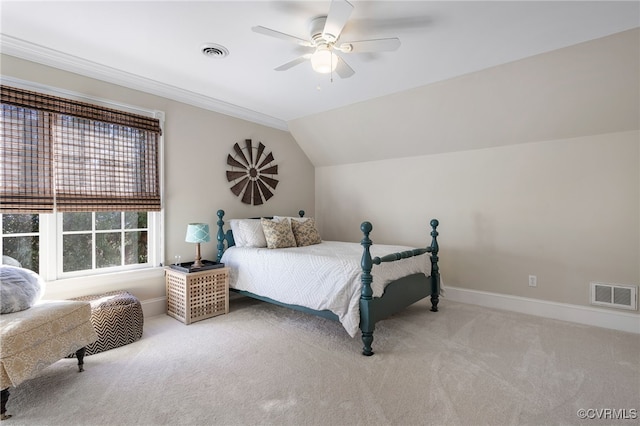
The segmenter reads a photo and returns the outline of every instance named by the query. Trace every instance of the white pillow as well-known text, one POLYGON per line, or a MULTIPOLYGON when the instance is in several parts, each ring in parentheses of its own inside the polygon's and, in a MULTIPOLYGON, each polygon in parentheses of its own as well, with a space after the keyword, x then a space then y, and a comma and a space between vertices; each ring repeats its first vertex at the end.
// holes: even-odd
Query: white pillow
POLYGON ((294 220, 300 222, 304 222, 308 220, 310 218, 306 217, 300 217, 280 216, 273 216, 273 220, 277 222, 284 220, 290 220, 288 221, 294 220))
POLYGON ((244 241, 242 240, 242 236, 240 231, 239 228, 239 220, 235 219, 231 219, 229 222, 233 236, 235 246, 239 247, 243 247, 244 245, 244 241))
POLYGON ((45 283, 38 274, 30 270, 18 267, 6 265, 0 265, 0 314, 6 314, 26 310, 38 302, 44 293, 45 289, 45 283))
POLYGON ((232 231, 236 247, 256 247, 260 248, 267 247, 267 242, 265 237, 260 219, 233 219, 229 221, 232 231))

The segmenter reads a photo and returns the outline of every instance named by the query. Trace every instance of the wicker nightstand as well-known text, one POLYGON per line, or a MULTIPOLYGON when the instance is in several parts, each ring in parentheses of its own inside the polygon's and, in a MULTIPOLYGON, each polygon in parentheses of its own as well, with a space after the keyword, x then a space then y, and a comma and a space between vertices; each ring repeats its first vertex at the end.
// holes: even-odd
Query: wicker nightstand
POLYGON ((228 289, 229 277, 229 268, 218 268, 197 272, 187 273, 172 269, 165 269, 167 301, 167 314, 187 324, 219 315, 228 313, 229 307, 228 289))

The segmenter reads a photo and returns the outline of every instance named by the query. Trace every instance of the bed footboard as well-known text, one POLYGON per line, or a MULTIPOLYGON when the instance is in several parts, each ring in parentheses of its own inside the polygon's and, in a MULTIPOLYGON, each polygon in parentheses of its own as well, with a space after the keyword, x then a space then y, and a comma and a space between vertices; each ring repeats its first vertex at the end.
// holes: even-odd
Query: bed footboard
MULTIPOLYGON (((434 219, 429 222, 432 229, 430 233, 432 240, 430 246, 387 255, 382 257, 371 258, 370 249, 372 242, 369 235, 373 228, 370 222, 362 222, 361 227, 364 236, 360 243, 364 248, 361 263, 362 272, 361 276, 360 325, 364 347, 362 353, 367 356, 373 355, 372 347, 374 330, 376 322, 386 318, 416 302, 430 296, 432 305, 431 311, 437 312, 440 292, 440 276, 438 262, 438 256, 439 248, 437 240, 438 234, 437 228, 439 224, 438 220, 434 219), (420 273, 409 275, 392 282, 387 285, 381 298, 374 298, 371 286, 373 279, 371 272, 374 265, 426 254, 431 253, 430 259, 431 263, 430 276, 420 273)), ((217 254, 217 261, 220 262, 225 249, 235 244, 230 230, 224 231, 224 210, 218 210, 217 254)), ((295 305, 288 305, 260 296, 245 292, 240 293, 265 301, 300 310, 327 318, 337 320, 337 316, 330 311, 315 311, 295 305)), ((300 217, 304 217, 304 210, 299 212, 300 217)))
POLYGON ((440 278, 438 262, 438 254, 439 248, 437 240, 438 232, 437 233, 438 220, 434 219, 430 221, 432 240, 430 246, 387 255, 382 257, 371 258, 370 249, 372 242, 369 236, 373 226, 368 222, 362 222, 361 229, 364 235, 361 241, 363 252, 361 264, 362 270, 361 280, 362 286, 360 304, 361 317, 360 326, 363 344, 363 355, 368 356, 373 355, 372 346, 375 323, 430 295, 432 306, 431 311, 437 312, 440 292, 440 278), (426 253, 431 253, 431 270, 429 278, 421 273, 407 276, 388 284, 382 298, 373 298, 373 292, 371 286, 373 278, 371 271, 374 264, 378 265, 382 263, 395 261, 421 255, 426 253))

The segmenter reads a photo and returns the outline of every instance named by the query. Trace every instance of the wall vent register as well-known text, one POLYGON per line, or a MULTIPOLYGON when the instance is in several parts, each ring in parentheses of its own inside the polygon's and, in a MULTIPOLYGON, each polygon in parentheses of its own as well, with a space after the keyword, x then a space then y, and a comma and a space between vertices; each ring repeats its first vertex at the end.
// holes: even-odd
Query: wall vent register
POLYGON ((632 310, 637 310, 637 286, 604 283, 598 282, 591 282, 591 304, 595 305, 632 310))

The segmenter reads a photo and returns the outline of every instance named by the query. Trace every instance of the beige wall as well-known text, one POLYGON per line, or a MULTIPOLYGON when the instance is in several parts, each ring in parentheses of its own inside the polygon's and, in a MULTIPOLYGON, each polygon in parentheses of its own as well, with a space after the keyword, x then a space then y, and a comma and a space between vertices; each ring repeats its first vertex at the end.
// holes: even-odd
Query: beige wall
POLYGON ((456 287, 579 305, 589 305, 589 281, 640 285, 640 111, 640 30, 636 29, 600 39, 416 89, 300 119, 289 124, 293 134, 316 166, 316 202, 320 229, 325 239, 344 238, 360 240, 359 225, 365 219, 374 224, 373 240, 382 243, 428 244, 428 219, 435 217, 441 220, 441 258, 444 283, 456 287), (346 148, 342 157, 334 149, 317 150, 323 137, 346 148), (538 287, 528 287, 528 275, 537 275, 538 287))
POLYGON ((639 129, 640 108, 640 29, 634 29, 451 79, 298 119, 288 123, 290 131, 315 166, 325 166, 478 149, 639 129))
MULTIPOLYGON (((2 75, 142 108, 159 110, 165 112, 164 148, 165 258, 170 261, 177 253, 186 261, 194 260, 195 246, 184 242, 186 226, 189 222, 208 222, 213 233, 216 229, 216 211, 223 208, 227 213, 226 218, 271 214, 292 215, 303 209, 314 215, 314 167, 289 133, 152 95, 15 58, 3 54, 0 71, 2 75), (225 175, 227 154, 231 152, 233 144, 247 139, 263 142, 273 154, 279 167, 279 183, 274 197, 261 207, 247 206, 231 193, 225 175)), ((129 289, 144 300, 164 297, 165 291, 162 273, 144 275, 144 279, 131 279, 131 274, 122 274, 116 286, 98 278, 75 280, 63 283, 50 283, 45 297, 70 297, 113 289, 129 289)), ((202 244, 202 256, 207 259, 216 258, 216 242, 202 244)))
POLYGON ((589 281, 598 281, 637 285, 640 281, 638 266, 640 258, 639 162, 640 132, 627 132, 427 156, 316 168, 316 201, 321 235, 326 239, 360 240, 359 226, 364 219, 373 222, 373 243, 400 243, 415 246, 426 246, 429 241, 428 219, 438 218, 440 222, 441 271, 445 285, 580 305, 589 305, 589 281), (537 275, 538 287, 528 287, 529 274, 537 275))
MULTIPOLYGON (((372 100, 289 123, 296 140, 290 134, 147 94, 5 56, 2 63, 2 74, 142 107, 165 111, 165 146, 166 258, 191 256, 194 247, 183 242, 186 222, 207 220, 213 227, 217 208, 225 208, 228 218, 268 213, 293 214, 301 208, 316 216, 323 238, 360 241, 359 224, 365 219, 374 223, 373 242, 421 245, 428 243, 428 219, 440 218, 442 272, 445 285, 587 306, 590 280, 637 285, 640 281, 640 202, 639 31, 634 30, 392 96, 372 100), (273 151, 279 165, 281 182, 274 198, 262 208, 247 207, 230 193, 224 175, 224 160, 232 145, 247 138, 263 141, 273 151), (527 278, 537 274, 538 288, 529 288, 527 278), (365 150, 376 153, 376 159, 359 156, 365 150), (315 169, 298 145, 315 161, 315 169)), ((160 277, 135 282, 124 279, 119 288, 133 287, 143 298, 153 299, 165 295, 160 277)), ((101 288, 99 283, 89 290, 86 282, 55 294, 88 293, 101 288)), ((204 257, 214 256, 215 243, 203 245, 204 257)))

